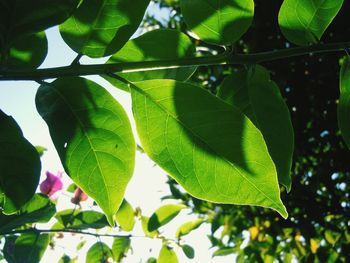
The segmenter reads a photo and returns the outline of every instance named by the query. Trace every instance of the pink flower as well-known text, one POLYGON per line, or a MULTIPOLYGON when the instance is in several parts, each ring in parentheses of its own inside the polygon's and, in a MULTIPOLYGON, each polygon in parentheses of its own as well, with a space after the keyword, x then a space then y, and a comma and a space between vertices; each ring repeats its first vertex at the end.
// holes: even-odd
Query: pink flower
POLYGON ((50 197, 58 191, 62 189, 63 188, 63 184, 60 178, 62 173, 59 173, 56 175, 53 174, 48 171, 46 173, 46 177, 47 177, 40 185, 40 189, 41 193, 45 194, 49 197, 50 197))
POLYGON ((78 187, 75 191, 74 194, 73 199, 72 197, 71 201, 73 204, 78 204, 83 201, 86 201, 88 199, 88 195, 85 193, 78 187))

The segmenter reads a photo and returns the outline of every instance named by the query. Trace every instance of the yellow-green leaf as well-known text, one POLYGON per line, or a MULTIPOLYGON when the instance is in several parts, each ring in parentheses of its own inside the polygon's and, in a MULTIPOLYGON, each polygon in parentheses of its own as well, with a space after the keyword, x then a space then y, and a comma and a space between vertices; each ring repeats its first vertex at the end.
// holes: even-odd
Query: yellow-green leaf
POLYGON ((291 188, 291 170, 294 145, 294 133, 289 110, 284 100, 276 83, 270 79, 270 73, 263 67, 257 64, 250 71, 242 70, 234 73, 226 78, 223 82, 218 92, 218 97, 222 98, 226 102, 239 108, 254 124, 261 132, 268 148, 269 153, 276 167, 279 183, 285 186, 288 192, 291 188))
POLYGON ((115 216, 115 220, 121 227, 124 231, 132 231, 133 227, 134 229, 135 221, 135 212, 132 206, 124 199, 122 203, 115 216))
POLYGON ((60 32, 64 40, 72 49, 78 53, 93 57, 103 57, 114 53, 122 47, 136 31, 143 17, 150 0, 133 0, 131 5, 129 0, 101 0, 89 1, 83 1, 83 2, 68 20, 60 26, 60 32))
POLYGON ((76 77, 58 79, 51 83, 41 85, 36 96, 37 109, 48 125, 53 142, 67 173, 80 188, 97 202, 104 212, 110 224, 113 225, 113 216, 117 211, 123 200, 125 189, 133 173, 136 147, 127 115, 121 105, 102 87, 87 79, 76 77))
POLYGON ((115 238, 112 245, 112 250, 113 256, 116 262, 121 262, 123 257, 125 257, 125 256, 127 252, 130 248, 131 242, 130 238, 126 236, 124 237, 120 236, 115 238))
POLYGON ((254 12, 254 0, 219 0, 215 1, 209 0, 180 0, 181 10, 185 21, 189 28, 202 40, 210 43, 222 45, 227 44, 231 44, 240 39, 242 35, 246 32, 252 23, 254 12))
MULTIPOLYGON (((165 29, 158 29, 146 33, 134 39, 130 40, 115 54, 106 63, 131 62, 135 62, 161 60, 172 60, 189 57, 193 57, 195 52, 195 47, 190 38, 185 34, 177 30, 165 29), (162 48, 154 48, 157 46, 162 48)), ((124 73, 117 73, 119 76, 132 82, 153 79, 174 79, 184 81, 190 77, 196 69, 196 67, 185 67, 181 68, 167 69, 124 73)), ((103 75, 103 77, 116 87, 125 91, 129 91, 128 85, 114 77, 103 75)))
POLYGON ((291 42, 298 45, 307 45, 315 43, 319 41, 325 31, 339 11, 344 1, 345 0, 284 0, 279 12, 278 19, 279 25, 284 36, 291 42))
POLYGON ((179 262, 176 254, 173 249, 169 247, 165 244, 164 244, 161 249, 159 255, 157 262, 158 263, 177 263, 179 262))
POLYGON ((156 230, 160 227, 168 223, 179 214, 182 209, 186 208, 186 206, 185 205, 177 204, 170 204, 162 206, 155 211, 151 216, 148 223, 148 231, 152 232, 152 231, 156 230))
POLYGON ((110 249, 108 245, 102 242, 98 242, 94 244, 89 248, 89 249, 86 256, 86 263, 109 262, 109 260, 113 258, 113 254, 111 249, 110 249))
POLYGON ((179 238, 182 236, 189 234, 192 231, 196 229, 201 226, 202 222, 203 224, 203 219, 198 219, 188 222, 185 223, 178 228, 176 232, 176 237, 179 238))
POLYGON ((155 237, 158 233, 158 231, 157 230, 151 231, 148 230, 149 217, 143 216, 141 218, 142 229, 144 233, 147 237, 151 237, 151 238, 155 237))
POLYGON ((287 212, 280 199, 280 192, 278 184, 276 168, 269 154, 262 135, 249 119, 238 110, 212 95, 202 88, 186 83, 169 80, 152 80, 135 83, 131 87, 133 109, 138 133, 145 151, 154 161, 164 169, 181 185, 191 194, 198 198, 214 202, 221 203, 256 205, 272 208, 279 212, 283 217, 287 217, 287 212))

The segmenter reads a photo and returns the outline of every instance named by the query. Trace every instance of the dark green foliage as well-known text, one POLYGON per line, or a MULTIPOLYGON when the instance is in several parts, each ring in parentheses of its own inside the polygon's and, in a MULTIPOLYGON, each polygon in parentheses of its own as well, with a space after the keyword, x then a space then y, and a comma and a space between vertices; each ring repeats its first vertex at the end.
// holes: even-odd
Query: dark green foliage
POLYGON ((56 225, 56 227, 59 227, 61 229, 65 228, 74 229, 81 229, 92 228, 97 229, 102 228, 108 226, 108 222, 104 214, 94 211, 81 211, 77 209, 73 210, 74 209, 70 209, 68 210, 64 210, 57 213, 56 213, 55 217, 57 220, 61 225, 61 226, 56 225))
POLYGON ((0 235, 2 232, 6 232, 31 223, 44 223, 48 222, 55 213, 56 212, 56 208, 53 202, 52 202, 46 197, 37 193, 33 198, 22 207, 15 215, 7 216, 1 213, 0 214, 0 235))
POLYGON ((12 214, 19 210, 24 205, 33 197, 39 181, 41 166, 39 155, 35 148, 23 137, 22 132, 20 128, 12 117, 8 116, 0 110, 0 172, 0 205, 3 209, 3 213, 8 214, 12 214))

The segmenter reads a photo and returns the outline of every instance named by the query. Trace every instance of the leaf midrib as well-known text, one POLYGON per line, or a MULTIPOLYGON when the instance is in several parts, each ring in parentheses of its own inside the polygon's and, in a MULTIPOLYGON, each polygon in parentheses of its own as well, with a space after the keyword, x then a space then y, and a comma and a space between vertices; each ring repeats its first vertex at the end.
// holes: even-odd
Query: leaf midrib
POLYGON ((72 114, 78 122, 82 130, 84 135, 87 139, 91 148, 97 163, 97 165, 103 181, 103 185, 106 191, 105 191, 107 194, 109 213, 111 211, 110 198, 110 196, 105 179, 103 175, 102 169, 100 165, 100 163, 96 154, 96 152, 95 148, 94 148, 89 136, 88 135, 83 124, 75 113, 75 112, 71 106, 62 94, 53 86, 48 85, 49 89, 50 88, 57 93, 68 107, 68 108, 72 113, 72 114))

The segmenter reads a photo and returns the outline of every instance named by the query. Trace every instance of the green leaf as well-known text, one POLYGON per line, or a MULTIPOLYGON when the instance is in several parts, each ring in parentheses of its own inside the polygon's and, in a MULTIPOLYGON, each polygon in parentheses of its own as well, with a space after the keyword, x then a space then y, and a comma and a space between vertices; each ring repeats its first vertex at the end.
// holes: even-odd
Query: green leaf
POLYGON ((7 115, 0 110, 0 182, 0 205, 3 209, 3 213, 7 214, 11 214, 17 211, 34 196, 35 191, 39 182, 41 167, 40 158, 34 146, 29 143, 24 137, 20 128, 12 117, 7 115))
POLYGON ((76 260, 75 259, 71 259, 68 255, 63 255, 59 261, 57 262, 60 263, 76 263, 76 260))
POLYGON ((150 258, 149 257, 146 263, 157 263, 157 259, 153 257, 150 258))
POLYGON ((289 42, 299 45, 307 45, 318 42, 327 28, 340 10, 344 0, 311 0, 313 1, 305 0, 284 0, 279 12, 278 18, 278 22, 282 32, 289 42))
POLYGON ((147 237, 151 237, 151 238, 155 237, 158 233, 158 231, 157 230, 151 231, 148 230, 149 220, 151 218, 144 216, 142 216, 141 219, 142 228, 144 233, 147 237))
POLYGON ((135 212, 132 206, 124 199, 119 209, 115 215, 115 220, 121 227, 124 231, 132 231, 134 227, 135 223, 135 212))
POLYGON ((254 0, 219 0, 215 1, 209 0, 181 0, 181 9, 184 19, 190 30, 192 30, 200 39, 209 43, 217 44, 221 45, 230 44, 240 39, 242 35, 246 32, 252 23, 254 12, 254 0))
POLYGON ((113 217, 123 200, 125 189, 133 173, 136 147, 128 118, 123 108, 105 89, 93 82, 84 78, 73 77, 58 79, 51 83, 41 85, 36 96, 37 109, 48 125, 53 142, 67 173, 78 186, 87 194, 95 200, 105 213, 110 224, 114 226, 113 217))
POLYGON ((232 247, 222 247, 224 248, 220 248, 213 253, 212 257, 220 256, 224 256, 232 254, 236 252, 236 250, 232 247))
POLYGON ((79 242, 76 246, 77 251, 81 250, 84 246, 86 244, 86 240, 83 240, 79 242))
POLYGON ((202 88, 186 83, 178 82, 171 80, 153 80, 135 83, 131 89, 133 109, 138 133, 144 149, 149 156, 191 194, 195 197, 213 202, 235 204, 257 205, 272 208, 279 212, 283 217, 287 217, 287 212, 280 199, 280 194, 275 166, 269 155, 262 135, 249 119, 238 110, 212 95, 202 88))
POLYGON ((284 254, 283 263, 292 263, 293 257, 293 253, 289 252, 285 252, 284 254))
POLYGON ((294 145, 294 135, 289 110, 284 100, 276 83, 271 80, 269 72, 262 66, 256 65, 250 72, 244 71, 239 71, 227 77, 222 84, 217 95, 226 102, 239 108, 253 123, 260 131, 264 138, 271 157, 275 164, 277 171, 279 183, 283 184, 289 192, 291 188, 291 170, 294 145))
POLYGON ((81 211, 77 209, 69 209, 67 210, 61 211, 56 214, 55 217, 59 223, 61 223, 65 228, 76 229, 83 229, 92 228, 97 229, 102 228, 108 226, 108 222, 104 214, 100 213, 96 211, 81 211))
POLYGON ((178 228, 176 232, 176 238, 179 238, 190 233, 192 231, 198 228, 203 223, 203 219, 198 219, 188 222, 185 223, 178 228))
POLYGON ((27 203, 18 211, 16 215, 7 216, 0 213, 0 232, 6 232, 24 225, 31 223, 45 223, 49 221, 56 212, 56 208, 54 203, 50 199, 43 195, 39 194, 35 194, 31 200, 27 203))
POLYGON ((183 244, 182 249, 184 253, 189 259, 193 259, 195 255, 195 251, 194 250, 191 246, 187 245, 184 245, 183 244))
POLYGON ((34 69, 41 65, 45 58, 47 54, 48 49, 48 45, 45 33, 40 31, 39 33, 23 36, 17 39, 11 46, 9 53, 9 58, 5 63, 8 68, 12 68, 18 70, 30 69, 34 69))
POLYGON ((89 249, 86 256, 86 263, 106 262, 110 262, 108 260, 109 258, 113 258, 113 255, 111 250, 105 243, 101 242, 97 242, 89 248, 89 249))
POLYGON ((329 244, 334 245, 336 243, 337 243, 341 236, 341 233, 333 231, 329 229, 327 229, 324 234, 325 238, 329 244))
POLYGON ((136 31, 143 17, 150 0, 133 0, 132 4, 127 0, 100 0, 96 1, 83 1, 79 8, 74 12, 73 16, 60 26, 60 31, 64 40, 72 49, 78 53, 93 57, 103 57, 114 53, 122 47, 136 31))
POLYGON ((151 216, 148 223, 148 231, 152 232, 152 231, 156 230, 160 227, 163 226, 168 223, 179 214, 182 209, 187 208, 185 205, 177 204, 170 204, 162 206, 155 211, 151 216))
POLYGON ((343 61, 340 71, 340 94, 339 103, 337 109, 338 125, 341 132, 343 138, 348 148, 350 149, 350 59, 346 57, 343 61))
MULTIPOLYGON (((158 29, 146 33, 137 38, 128 41, 125 46, 110 58, 106 63, 131 62, 135 62, 161 60, 172 60, 194 56, 195 51, 195 47, 188 36, 181 32, 176 30, 164 29, 158 29), (162 48, 154 48, 157 46, 162 48)), ((196 69, 196 67, 185 67, 181 68, 160 70, 153 70, 140 72, 118 73, 117 75, 132 82, 153 79, 174 79, 184 81, 190 77, 196 69)), ((128 85, 118 79, 104 75, 103 77, 116 87, 124 90, 129 91, 128 85)))
POLYGON ((177 263, 179 262, 176 254, 173 249, 168 247, 166 244, 163 244, 162 248, 161 248, 157 262, 158 263, 177 263))
POLYGON ((47 151, 47 148, 46 148, 42 146, 35 146, 36 149, 40 157, 42 157, 43 156, 45 151, 47 151))
POLYGON ((77 186, 73 183, 68 186, 66 191, 72 193, 74 193, 77 188, 77 186))
MULTIPOLYGON (((22 35, 34 33, 45 30, 50 27, 61 23, 69 17, 80 1, 81 0, 37 0, 33 1, 23 0, 18 0, 14 1, 1 1, 0 6, 0 39, 6 39, 5 46, 7 41, 11 42, 15 38, 22 35)), ((3 48, 0 43, 0 49, 3 48)))
POLYGON ((129 249, 130 249, 131 241, 129 237, 116 237, 113 242, 112 247, 113 256, 115 261, 120 262, 121 262, 122 258, 125 257, 126 254, 129 249))
POLYGON ((16 239, 14 247, 14 258, 16 263, 36 263, 40 262, 40 260, 49 244, 50 239, 48 234, 26 233, 28 234, 23 234, 16 239))
POLYGON ((265 254, 261 253, 262 254, 261 257, 263 258, 263 262, 266 263, 271 263, 275 262, 274 259, 275 261, 275 257, 274 253, 270 252, 269 252, 265 254))

